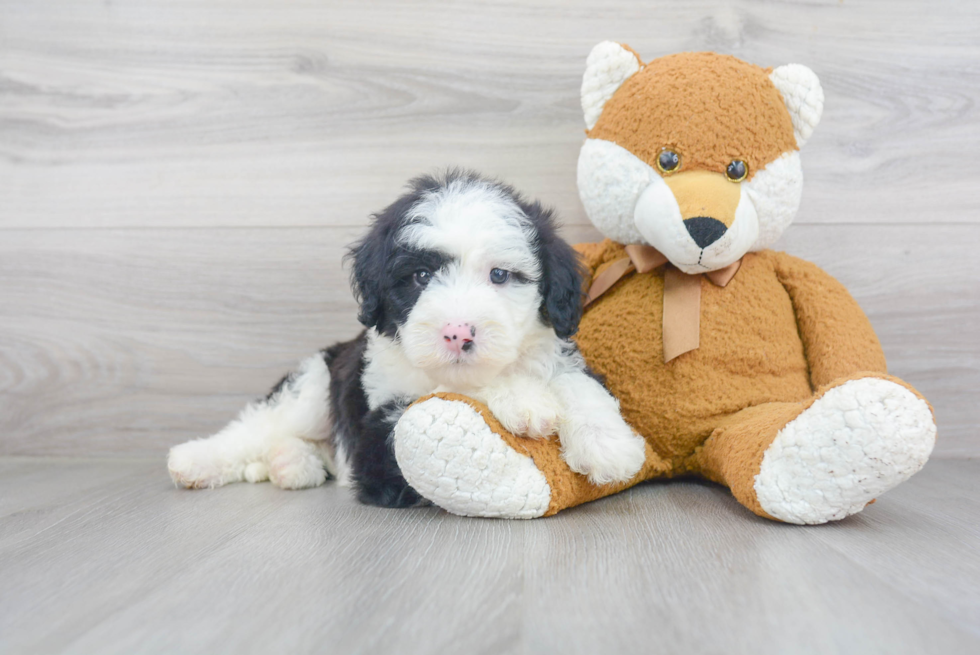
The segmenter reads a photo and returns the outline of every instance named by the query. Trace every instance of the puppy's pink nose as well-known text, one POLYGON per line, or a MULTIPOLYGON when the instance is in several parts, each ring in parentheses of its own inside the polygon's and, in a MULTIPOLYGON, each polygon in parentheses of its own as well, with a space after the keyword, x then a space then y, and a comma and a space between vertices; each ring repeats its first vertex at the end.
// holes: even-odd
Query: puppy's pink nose
POLYGON ((440 333, 447 349, 457 354, 470 351, 474 346, 475 328, 466 323, 451 322, 446 324, 440 333))

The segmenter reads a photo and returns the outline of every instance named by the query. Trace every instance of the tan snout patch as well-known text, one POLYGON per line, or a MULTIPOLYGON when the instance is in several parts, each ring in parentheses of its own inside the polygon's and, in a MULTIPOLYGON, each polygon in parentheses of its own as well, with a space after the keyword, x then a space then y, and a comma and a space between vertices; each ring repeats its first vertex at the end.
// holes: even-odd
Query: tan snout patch
POLYGON ((666 176, 664 180, 676 199, 683 220, 698 217, 710 217, 722 222, 728 229, 733 224, 740 198, 740 183, 731 182, 722 174, 706 171, 689 171, 666 176))

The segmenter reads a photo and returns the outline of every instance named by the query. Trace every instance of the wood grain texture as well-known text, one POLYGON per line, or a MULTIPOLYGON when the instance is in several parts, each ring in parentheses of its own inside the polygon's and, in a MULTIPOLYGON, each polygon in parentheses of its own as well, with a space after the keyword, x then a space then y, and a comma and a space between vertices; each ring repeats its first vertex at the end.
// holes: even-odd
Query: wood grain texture
POLYGON ((285 3, 266 0, 71 2, 2 1, 0 11, 0 227, 360 225, 412 175, 450 164, 471 166, 502 177, 558 208, 569 224, 586 224, 575 187, 576 157, 584 134, 578 94, 585 57, 594 44, 608 38, 629 43, 648 59, 675 51, 711 49, 769 67, 793 62, 806 63, 820 75, 828 97, 824 120, 803 153, 808 183, 799 223, 975 223, 980 221, 980 162, 973 155, 980 147, 980 5, 970 0, 867 2, 674 1, 542 2, 335 1, 320 3, 285 3))
MULTIPOLYGON (((0 326, 0 455, 158 454, 173 444, 216 431, 248 401, 259 396, 300 359, 326 345, 357 334, 356 311, 341 264, 344 246, 360 233, 354 228, 300 228, 292 229, 7 230, 0 246, 0 326)), ((924 226, 792 226, 779 247, 817 263, 848 286, 872 320, 885 349, 891 372, 913 383, 935 406, 940 429, 937 456, 980 455, 977 433, 980 411, 974 400, 980 384, 980 358, 974 330, 965 328, 980 322, 980 259, 965 259, 955 276, 946 269, 964 243, 980 240, 980 225, 924 226)), ((593 231, 570 229, 569 239, 597 238, 593 231)))
POLYGON ((362 653, 674 653, 975 653, 980 647, 980 489, 978 460, 939 460, 859 515, 827 527, 798 527, 765 521, 746 512, 719 486, 680 481, 648 485, 538 521, 498 521, 453 517, 434 508, 385 510, 358 505, 345 490, 332 485, 296 493, 247 483, 199 493, 172 488, 159 461, 0 458, 0 649, 5 653, 213 653, 217 652, 362 653))
POLYGON ((801 213, 781 247, 824 266, 851 288, 878 330, 893 372, 915 384, 935 405, 940 426, 939 456, 979 455, 980 342, 974 337, 980 313, 980 272, 973 250, 980 234, 980 86, 980 4, 968 0, 868 2, 805 1, 567 2, 364 2, 285 3, 260 0, 79 2, 0 0, 0 454, 155 454, 184 439, 212 432, 306 353, 358 330, 340 256, 373 213, 392 201, 410 175, 458 163, 496 174, 560 210, 570 240, 596 239, 576 196, 575 165, 584 130, 577 95, 585 56, 594 43, 610 37, 631 44, 647 58, 682 50, 711 49, 764 65, 803 62, 819 73, 828 96, 824 120, 803 153, 807 181, 801 213))

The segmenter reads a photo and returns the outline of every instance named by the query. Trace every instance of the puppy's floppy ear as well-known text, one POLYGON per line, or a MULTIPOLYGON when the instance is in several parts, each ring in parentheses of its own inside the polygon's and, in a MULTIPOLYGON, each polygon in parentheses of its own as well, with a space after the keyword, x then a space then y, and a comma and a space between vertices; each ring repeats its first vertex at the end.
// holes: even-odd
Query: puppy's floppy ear
POLYGON ((351 246, 345 258, 352 263, 350 277, 352 291, 359 304, 358 321, 368 328, 377 328, 385 322, 385 309, 388 279, 387 266, 396 247, 395 238, 404 213, 411 204, 413 197, 403 196, 380 213, 372 216, 373 222, 371 228, 363 238, 351 246))
POLYGON ((351 247, 346 258, 352 262, 351 271, 351 288, 359 304, 358 320, 366 327, 371 328, 378 326, 384 319, 384 291, 385 265, 390 255, 391 240, 376 218, 375 224, 366 236, 351 247))
POLYGON ((412 208, 422 197, 440 186, 440 182, 431 176, 421 176, 411 180, 408 185, 409 190, 381 212, 372 216, 372 226, 365 237, 351 246, 345 259, 352 262, 350 278, 352 290, 360 306, 358 320, 368 328, 377 328, 382 332, 387 332, 392 326, 386 324, 388 318, 385 312, 390 281, 389 265, 398 247, 396 240, 399 229, 405 224, 412 208))
POLYGON ((559 338, 568 338, 577 332, 583 309, 583 265, 577 253, 563 240, 558 236, 552 211, 543 208, 536 202, 529 205, 525 204, 521 207, 532 221, 537 232, 535 247, 541 266, 541 277, 538 283, 542 300, 540 315, 543 322, 552 326, 559 338))

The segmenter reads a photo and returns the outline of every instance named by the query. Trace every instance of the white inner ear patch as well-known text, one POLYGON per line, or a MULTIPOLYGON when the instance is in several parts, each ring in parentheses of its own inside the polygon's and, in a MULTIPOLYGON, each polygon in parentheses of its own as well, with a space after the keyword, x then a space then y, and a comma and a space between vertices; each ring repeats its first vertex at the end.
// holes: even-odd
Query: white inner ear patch
POLYGON ((802 147, 810 137, 820 120, 824 103, 824 93, 816 74, 805 66, 798 64, 790 64, 776 68, 770 75, 770 79, 779 91, 791 118, 798 147, 802 147))
POLYGON ((581 88, 581 102, 587 129, 592 129, 598 120, 606 103, 626 80, 640 70, 640 64, 635 55, 616 42, 606 41, 596 45, 589 54, 581 88))

